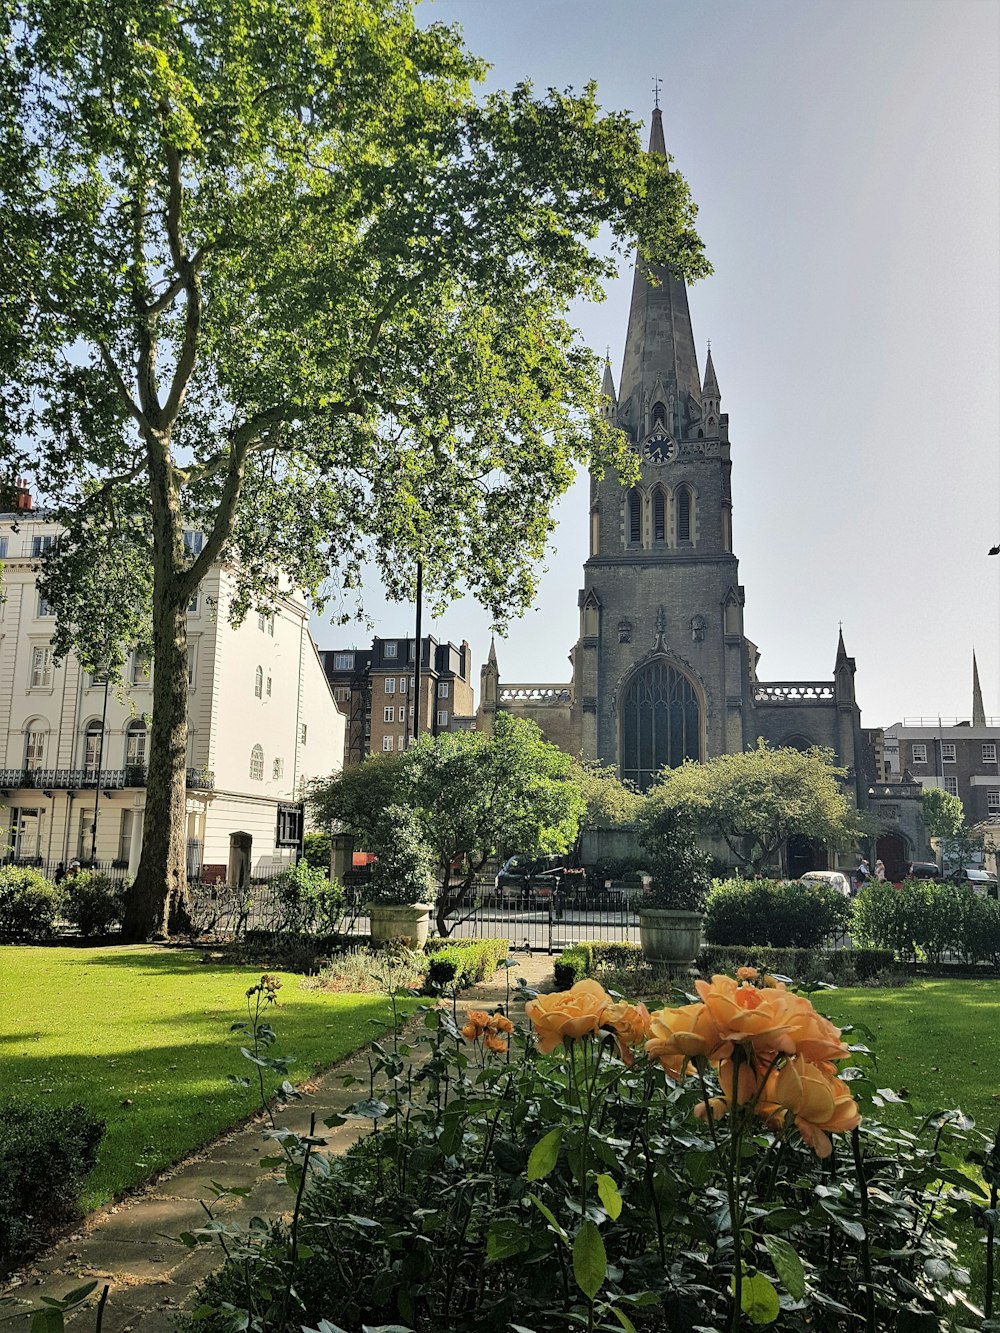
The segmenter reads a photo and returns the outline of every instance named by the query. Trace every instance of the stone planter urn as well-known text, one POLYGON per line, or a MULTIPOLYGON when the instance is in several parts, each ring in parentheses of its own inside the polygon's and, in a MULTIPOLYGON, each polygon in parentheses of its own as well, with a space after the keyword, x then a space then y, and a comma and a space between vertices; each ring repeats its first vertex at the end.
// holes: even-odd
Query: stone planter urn
POLYGON ((395 939, 406 938, 413 950, 421 950, 427 941, 433 904, 370 904, 368 908, 372 944, 379 945, 395 939))
POLYGON ((695 911, 658 909, 642 907, 639 912, 640 937, 643 954, 647 960, 685 966, 690 966, 696 959, 701 947, 701 931, 703 915, 695 911))

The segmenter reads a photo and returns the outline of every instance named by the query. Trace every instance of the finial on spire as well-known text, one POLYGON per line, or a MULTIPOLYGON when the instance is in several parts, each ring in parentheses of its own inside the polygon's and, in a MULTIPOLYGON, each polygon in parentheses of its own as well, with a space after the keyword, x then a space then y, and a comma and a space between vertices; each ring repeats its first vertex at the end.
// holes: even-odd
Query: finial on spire
POLYGON ((659 110, 659 98, 660 88, 662 85, 662 78, 659 76, 654 76, 652 82, 653 82, 654 102, 654 108, 659 110))

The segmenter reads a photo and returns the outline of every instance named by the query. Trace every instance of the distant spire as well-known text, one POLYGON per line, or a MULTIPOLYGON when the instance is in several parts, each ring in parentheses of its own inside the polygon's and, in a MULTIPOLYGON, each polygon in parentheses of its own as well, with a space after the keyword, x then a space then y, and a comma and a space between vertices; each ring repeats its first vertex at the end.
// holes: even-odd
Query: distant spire
POLYGON ((495 636, 491 635, 491 643, 488 658, 488 663, 494 666, 497 666, 497 659, 495 645, 495 636))
POLYGON ((842 621, 840 624, 836 663, 836 667, 840 666, 842 662, 847 661, 848 657, 844 641, 842 626, 842 621))
POLYGON ((617 401, 612 371, 609 358, 605 358, 602 388, 602 394, 613 403, 617 401))
POLYGON ((973 650, 973 691, 972 714, 972 726, 977 727, 986 727, 985 713, 976 659, 975 650, 973 650))
POLYGON ((649 146, 649 152, 663 157, 667 157, 662 120, 662 112, 658 105, 653 109, 649 146))
POLYGON ((703 386, 703 397, 718 399, 721 397, 713 362, 710 343, 709 341, 703 386))

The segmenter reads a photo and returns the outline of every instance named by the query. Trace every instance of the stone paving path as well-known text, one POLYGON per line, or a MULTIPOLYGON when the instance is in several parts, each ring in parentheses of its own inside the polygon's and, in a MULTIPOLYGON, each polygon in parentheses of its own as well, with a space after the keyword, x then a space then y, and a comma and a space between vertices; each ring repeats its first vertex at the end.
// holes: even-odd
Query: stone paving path
MULTIPOLYGON (((171 1171, 137 1197, 87 1218, 81 1230, 61 1241, 20 1276, 21 1282, 7 1292, 37 1304, 40 1295, 60 1299, 87 1280, 98 1279, 94 1302, 105 1282, 111 1286, 102 1326, 103 1333, 167 1333, 174 1328, 174 1316, 187 1302, 197 1284, 222 1263, 220 1249, 213 1244, 190 1249, 168 1238, 203 1225, 207 1218, 199 1200, 213 1203, 213 1212, 244 1220, 254 1215, 279 1216, 290 1208, 291 1194, 283 1180, 259 1168, 259 1157, 274 1154, 274 1145, 263 1139, 261 1119, 222 1138, 171 1171), (214 1203, 213 1182, 226 1186, 253 1187, 248 1199, 232 1199, 214 1203)), ((277 1122, 299 1132, 306 1132, 312 1112, 318 1124, 366 1094, 358 1086, 343 1088, 343 1077, 349 1073, 368 1079, 367 1058, 363 1050, 314 1081, 315 1092, 289 1108, 277 1122)), ((510 978, 523 977, 535 988, 551 989, 553 960, 545 955, 519 955, 510 978)), ((504 1000, 507 989, 503 971, 492 980, 469 989, 459 1003, 460 1008, 490 1007, 504 1000)), ((328 1152, 341 1153, 367 1126, 367 1122, 350 1122, 336 1130, 320 1130, 328 1141, 328 1152)), ((67 1327, 75 1333, 86 1333, 95 1326, 92 1307, 67 1318, 67 1327)), ((5 1320, 0 1309, 0 1330, 26 1333, 31 1311, 5 1320)), ((516 1020, 523 1007, 512 1002, 510 1016, 516 1020)))

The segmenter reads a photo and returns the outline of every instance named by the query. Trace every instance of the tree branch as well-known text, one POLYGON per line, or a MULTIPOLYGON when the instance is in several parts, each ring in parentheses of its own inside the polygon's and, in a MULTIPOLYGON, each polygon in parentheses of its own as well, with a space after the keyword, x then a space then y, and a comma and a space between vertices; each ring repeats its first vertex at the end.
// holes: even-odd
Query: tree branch
POLYGON ((201 286, 197 271, 185 250, 181 231, 182 223, 183 191, 180 154, 172 144, 165 142, 164 147, 168 176, 168 198, 166 214, 167 234, 173 263, 186 298, 185 321, 183 340, 163 412, 166 423, 170 425, 176 420, 196 363, 202 308, 201 286))

